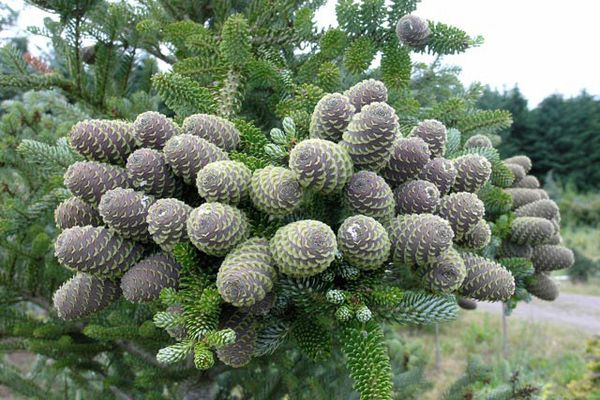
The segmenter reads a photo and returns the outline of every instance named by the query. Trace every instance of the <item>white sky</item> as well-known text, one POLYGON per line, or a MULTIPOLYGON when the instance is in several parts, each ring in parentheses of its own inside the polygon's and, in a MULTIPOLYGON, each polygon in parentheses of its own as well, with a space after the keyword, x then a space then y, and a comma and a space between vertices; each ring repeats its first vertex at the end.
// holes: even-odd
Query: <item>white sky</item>
MULTIPOLYGON (((462 66, 461 80, 467 84, 477 80, 498 89, 511 88, 517 84, 533 106, 550 94, 561 93, 568 97, 578 95, 584 88, 592 95, 600 95, 600 53, 598 43, 600 39, 600 1, 595 0, 481 0, 422 0, 415 14, 425 18, 458 26, 472 35, 483 35, 485 39, 483 46, 469 50, 465 53, 444 58, 446 63, 462 66)), ((21 30, 30 25, 41 25, 45 14, 30 6, 26 6, 25 12, 21 13, 18 24, 21 30)), ((326 6, 319 11, 316 17, 318 26, 337 25, 335 14, 335 0, 329 0, 326 6)), ((23 0, 7 0, 7 4, 17 9, 23 9, 23 0)), ((413 58, 420 61, 430 61, 432 57, 418 55, 413 58)), ((43 41, 35 40, 31 42, 41 50, 44 45, 43 41)), ((0 38, 7 35, 2 31, 0 38)))

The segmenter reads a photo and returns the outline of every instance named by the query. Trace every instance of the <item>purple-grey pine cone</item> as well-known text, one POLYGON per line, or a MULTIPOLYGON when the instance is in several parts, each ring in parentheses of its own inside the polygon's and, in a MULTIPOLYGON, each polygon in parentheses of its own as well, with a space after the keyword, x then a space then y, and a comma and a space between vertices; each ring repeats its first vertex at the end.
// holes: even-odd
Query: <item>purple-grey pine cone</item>
POLYGON ((78 273, 63 284, 53 295, 53 304, 59 318, 63 320, 72 320, 88 316, 110 305, 120 294, 118 283, 109 279, 105 279, 84 273, 78 273))
POLYGON ((511 171, 514 177, 514 181, 517 182, 523 179, 526 175, 524 168, 520 165, 512 163, 504 162, 504 163, 511 171))
POLYGON ((431 155, 427 144, 421 138, 415 137, 399 138, 394 142, 391 155, 387 165, 381 172, 382 176, 394 187, 409 180, 414 178, 421 173, 430 160, 431 155))
POLYGON ((459 307, 465 310, 473 310, 477 309, 477 302, 473 300, 464 297, 460 297, 459 299, 458 297, 457 303, 459 307))
POLYGON ((440 157, 444 156, 445 152, 447 137, 447 130, 443 123, 436 120, 424 120, 415 127, 411 132, 411 136, 419 137, 424 140, 427 144, 432 157, 440 157))
POLYGON ((553 245, 559 245, 563 243, 562 236, 561 238, 560 232, 558 232, 549 239, 543 242, 545 243, 542 244, 553 245))
POLYGON ((380 268, 389 257, 391 245, 385 228, 377 221, 370 217, 362 215, 348 217, 341 225, 337 233, 338 247, 344 258, 350 265, 362 269, 368 270, 380 268))
POLYGON ((225 152, 215 145, 206 140, 196 136, 188 134, 180 134, 168 140, 163 149, 166 160, 175 175, 180 177, 188 184, 192 184, 195 182, 197 175, 200 170, 211 162, 228 160, 229 158, 225 152))
POLYGON ((354 107, 356 113, 360 112, 363 107, 374 102, 387 102, 388 97, 386 85, 380 81, 372 79, 364 80, 356 84, 347 90, 343 95, 347 96, 350 102, 354 107))
POLYGON ((532 203, 539 200, 548 198, 547 193, 541 189, 515 188, 504 189, 505 192, 511 195, 513 202, 513 209, 517 209, 527 204, 532 203))
POLYGON ((405 183, 397 187, 394 191, 397 212, 403 214, 435 213, 440 200, 440 193, 436 186, 432 183, 422 180, 413 180, 405 183))
POLYGON ((249 227, 247 219, 245 215, 242 211, 235 207, 215 202, 205 203, 191 212, 187 221, 187 231, 190 241, 200 250, 210 255, 217 256, 224 256, 239 244, 245 240, 249 232, 249 227))
POLYGON ((226 316, 224 321, 221 325, 221 329, 229 328, 234 330, 236 337, 235 342, 218 348, 216 350, 217 357, 225 364, 231 367, 236 368, 242 367, 250 362, 253 356, 255 350, 257 333, 256 332, 256 326, 253 315, 239 310, 226 316))
POLYGON ((539 245, 534 247, 533 248, 533 253, 531 259, 536 272, 543 272, 569 268, 574 264, 575 260, 574 254, 572 250, 563 246, 555 245, 539 245))
POLYGON ((87 120, 76 123, 72 128, 69 137, 70 145, 79 153, 89 160, 123 165, 127 158, 135 150, 135 141, 132 134, 132 128, 131 124, 121 121, 103 120, 87 120))
POLYGON ((453 188, 455 192, 467 192, 474 193, 478 191, 490 178, 492 171, 490 162, 482 156, 475 154, 468 154, 455 159, 454 162, 457 174, 453 188))
POLYGON ((123 276, 121 280, 121 287, 124 297, 129 301, 135 303, 147 302, 159 298, 162 289, 167 288, 177 288, 179 283, 179 272, 181 267, 172 256, 164 253, 159 253, 143 259, 129 269, 123 276))
POLYGON ((290 214, 297 210, 302 201, 303 195, 303 190, 293 172, 288 169, 282 167, 266 166, 268 167, 254 171, 250 184, 250 196, 253 203, 256 208, 270 215, 277 217, 282 217, 290 214))
POLYGON ((460 240, 460 244, 465 247, 472 250, 478 250, 482 249, 490 243, 491 237, 491 230, 487 222, 482 219, 475 227, 463 235, 463 236, 460 240))
POLYGON ((386 165, 392 153, 392 146, 396 137, 396 133, 398 128, 398 119, 393 108, 385 103, 380 102, 376 102, 364 106, 361 111, 353 116, 351 121, 343 135, 343 140, 339 144, 348 151, 354 165, 357 170, 363 169, 375 171, 378 171, 386 165))
POLYGON ((541 273, 536 273, 529 278, 526 287, 527 291, 536 297, 542 300, 549 301, 554 301, 559 295, 559 289, 557 284, 553 281, 551 277, 545 274, 541 273))
POLYGON ((182 128, 183 133, 194 135, 204 139, 226 151, 234 150, 239 146, 240 140, 240 134, 234 124, 227 120, 214 115, 204 114, 196 114, 188 117, 183 121, 182 128))
POLYGON ((514 278, 510 272, 499 264, 491 260, 472 254, 463 254, 467 275, 460 289, 460 294, 477 300, 494 302, 497 301, 506 301, 514 294, 515 288, 515 283, 514 278))
POLYGON ((388 225, 388 235, 391 242, 391 248, 393 259, 396 264, 416 265, 423 266, 434 261, 438 257, 449 250, 452 245, 454 234, 450 225, 447 221, 435 215, 429 214, 409 214, 407 215, 401 215, 393 219, 388 225))
POLYGON ((147 242, 151 240, 146 219, 149 208, 155 200, 152 197, 140 192, 130 189, 116 188, 105 193, 102 197, 99 205, 98 210, 105 224, 122 237, 138 241, 147 242))
POLYGON ((329 194, 341 191, 351 177, 353 170, 353 166, 352 161, 345 149, 331 141, 320 139, 309 139, 299 143, 291 150, 289 158, 289 168, 295 175, 301 186, 324 194, 329 194))
POLYGON ((554 224, 546 219, 535 217, 518 217, 513 221, 511 229, 511 241, 521 245, 527 244, 534 245, 541 244, 554 236, 556 232, 556 228, 554 224))
POLYGON ((383 178, 370 171, 361 171, 354 174, 351 178, 345 190, 345 199, 349 207, 353 212, 375 218, 381 222, 385 222, 394 216, 395 208, 395 204, 393 192, 383 178))
POLYGON ((246 307, 240 307, 239 310, 246 313, 257 316, 266 316, 275 305, 277 298, 274 292, 269 292, 263 299, 250 306, 246 307))
POLYGON ((126 168, 127 172, 133 187, 146 193, 160 198, 175 197, 182 193, 182 182, 176 177, 175 177, 166 162, 165 157, 162 153, 156 150, 144 148, 137 150, 128 157, 126 168))
POLYGON ((209 202, 219 202, 236 205, 248 197, 249 187, 252 176, 252 171, 243 163, 236 161, 225 160, 213 162, 207 165, 198 172, 196 183, 199 195, 209 202))
POLYGON ((502 246, 498 249, 498 253, 500 257, 505 258, 515 258, 513 257, 521 258, 525 258, 530 259, 533 253, 533 249, 531 245, 527 244, 520 245, 509 241, 503 241, 502 246))
POLYGON ((519 181, 514 183, 513 187, 518 188, 524 188, 537 189, 541 186, 539 181, 535 176, 531 175, 526 175, 524 178, 519 181))
POLYGON ((225 301, 237 307, 250 307, 263 300, 273 287, 273 282, 277 277, 269 246, 269 241, 263 238, 252 238, 239 245, 226 256, 219 269, 216 282, 219 293, 225 301))
POLYGON ((447 252, 442 254, 429 264, 419 268, 417 272, 420 276, 423 284, 428 290, 434 293, 450 293, 459 289, 463 282, 466 276, 466 269, 463 260, 458 252, 451 248, 447 252))
POLYGON ((455 181, 457 175, 457 171, 452 161, 444 158, 434 158, 427 162, 417 177, 435 184, 442 195, 449 193, 455 181))
POLYGON ((441 198, 437 213, 449 222, 457 239, 461 239, 464 235, 472 230, 483 218, 485 211, 484 203, 474 194, 465 192, 460 192, 448 195, 441 198))
POLYGON ((480 134, 477 134, 472 136, 468 139, 467 140, 464 145, 464 148, 492 148, 493 146, 492 142, 491 141, 488 136, 480 134))
POLYGON ((559 217, 560 211, 558 206, 553 200, 547 199, 541 199, 522 206, 515 210, 515 215, 519 217, 536 217, 545 218, 549 220, 552 220, 559 217))
POLYGON ((166 199, 160 199, 150 206, 146 219, 148 226, 148 230, 154 241, 165 251, 172 251, 177 244, 188 240, 186 222, 193 208, 178 199, 171 198, 166 199))
POLYGON ((336 142, 340 141, 343 134, 356 110, 347 96, 337 93, 325 95, 316 105, 312 115, 309 129, 311 138, 324 139, 336 142))
POLYGON ((102 163, 90 161, 76 162, 68 167, 64 175, 64 184, 74 195, 91 204, 98 204, 103 194, 109 190, 119 187, 126 188, 131 187, 130 182, 126 170, 120 167, 102 163))
POLYGON ((504 162, 507 163, 517 164, 519 165, 523 168, 526 174, 530 172, 532 167, 532 162, 530 158, 524 155, 518 155, 505 159, 504 162))
POLYGON ((396 26, 396 34, 400 42, 411 47, 421 47, 427 44, 431 35, 431 31, 428 22, 414 15, 409 14, 400 18, 396 26))
POLYGON ((88 225, 97 226, 102 225, 102 220, 98 211, 95 207, 77 197, 72 197, 65 200, 58 205, 54 213, 55 222, 58 228, 62 230, 75 226, 84 226, 88 225))
POLYGON ((55 254, 60 263, 71 269, 96 275, 118 277, 127 271, 142 255, 142 248, 134 243, 118 236, 106 228, 100 227, 85 226, 65 229, 57 238, 55 244, 55 254))
POLYGON ((162 114, 152 111, 148 111, 138 115, 133 125, 133 135, 138 146, 160 150, 164 147, 165 143, 172 137, 178 134, 179 130, 177 126, 173 121, 162 114))

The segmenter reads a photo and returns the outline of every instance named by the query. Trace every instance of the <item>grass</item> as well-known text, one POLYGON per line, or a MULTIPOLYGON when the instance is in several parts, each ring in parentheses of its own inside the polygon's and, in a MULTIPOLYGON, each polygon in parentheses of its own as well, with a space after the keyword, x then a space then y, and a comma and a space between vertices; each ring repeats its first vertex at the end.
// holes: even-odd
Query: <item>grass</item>
POLYGON ((600 296, 600 277, 589 278, 591 279, 586 283, 574 283, 568 280, 560 281, 559 283, 561 293, 565 293, 587 295, 600 296))

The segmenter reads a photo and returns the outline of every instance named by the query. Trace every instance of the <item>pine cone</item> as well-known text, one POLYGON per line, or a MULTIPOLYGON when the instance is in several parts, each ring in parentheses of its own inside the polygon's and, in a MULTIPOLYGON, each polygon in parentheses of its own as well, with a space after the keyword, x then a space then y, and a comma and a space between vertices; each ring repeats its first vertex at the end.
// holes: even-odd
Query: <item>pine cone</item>
POLYGON ((428 22, 414 15, 408 14, 399 19, 396 28, 396 34, 400 42, 411 47, 423 47, 428 43, 431 33, 428 22))
POLYGON ((465 149, 474 148, 492 148, 493 146, 492 142, 491 141, 487 136, 479 134, 477 134, 472 136, 465 142, 464 147, 465 149))
POLYGON ((418 176, 419 178, 435 184, 442 195, 449 193, 455 182, 457 171, 452 161, 442 158, 434 158, 427 162, 427 163, 422 169, 418 176))
POLYGON ((451 248, 450 250, 434 259, 431 263, 419 268, 417 272, 420 276, 422 282, 426 289, 434 293, 450 293, 459 289, 466 276, 466 269, 463 261, 458 252, 451 248))
POLYGON ((482 301, 507 301, 513 294, 515 290, 515 282, 511 273, 499 264, 485 258, 471 254, 463 254, 463 259, 466 267, 467 275, 460 289, 461 295, 482 301))
POLYGON ((514 181, 517 182, 523 179, 526 175, 524 168, 520 165, 512 163, 504 162, 504 163, 511 171, 514 177, 514 181))
POLYGON ((533 253, 533 249, 531 245, 527 244, 519 245, 510 241, 503 241, 502 245, 498 251, 498 255, 503 258, 525 258, 530 259, 533 253))
POLYGON ((554 224, 552 222, 542 218, 534 217, 518 217, 513 221, 511 229, 511 241, 521 245, 527 244, 534 245, 540 244, 551 238, 556 232, 554 224))
POLYGON ((477 303, 473 300, 464 297, 460 297, 459 299, 458 297, 457 303, 459 307, 465 310, 473 310, 477 309, 477 303))
POLYGON ((90 161, 84 162, 76 162, 68 167, 64 175, 64 184, 74 195, 79 197, 83 200, 92 204, 98 204, 103 194, 109 190, 119 187, 126 188, 130 187, 130 182, 125 169, 107 164, 90 161))
POLYGON ((343 134, 356 110, 347 96, 337 93, 325 95, 317 104, 314 109, 311 119, 310 128, 310 138, 324 139, 336 142, 340 141, 343 134))
POLYGON ((347 150, 356 168, 377 171, 384 167, 390 158, 392 146, 396 137, 396 133, 398 128, 398 119, 393 108, 385 103, 376 102, 364 106, 361 111, 353 116, 351 121, 343 135, 343 140, 339 144, 347 150))
POLYGON ((384 83, 380 81, 372 79, 364 80, 356 84, 347 90, 343 95, 347 96, 350 102, 354 107, 356 113, 360 112, 363 107, 374 102, 387 102, 388 95, 387 93, 387 89, 384 83))
POLYGON ((102 220, 96 208, 77 197, 72 197, 60 203, 55 210, 54 215, 56 225, 61 230, 76 226, 84 226, 88 225, 97 226, 102 225, 102 220))
POLYGON ((506 193, 510 194, 513 200, 513 209, 519 208, 527 204, 535 202, 535 201, 548 198, 546 193, 541 189, 514 188, 505 189, 506 193))
POLYGON ((475 195, 471 193, 461 192, 448 195, 441 198, 437 213, 449 222, 457 239, 461 239, 466 234, 476 227, 476 226, 483 218, 485 211, 484 203, 475 195))
POLYGON ((554 301, 559 295, 559 289, 555 282, 548 275, 541 273, 537 273, 532 276, 528 280, 526 287, 528 292, 542 300, 549 301, 554 301))
POLYGON ((337 245, 335 235, 329 226, 319 221, 311 220, 303 220, 291 223, 279 229, 271 240, 270 247, 275 262, 281 272, 292 277, 306 277, 318 274, 328 268, 334 259, 337 251, 337 245))
POLYGON ((249 226, 246 217, 243 212, 232 206, 219 203, 214 202, 210 203, 205 203, 191 212, 187 221, 187 232, 191 242, 199 249, 207 254, 215 256, 224 256, 241 242, 245 240, 249 232, 249 226))
POLYGON ((179 129, 173 121, 162 114, 152 111, 148 111, 138 115, 133 125, 133 135, 138 146, 150 148, 161 151, 165 144, 171 137, 175 136, 179 133, 179 129))
POLYGON ((421 138, 415 137, 399 138, 393 143, 392 153, 387 165, 380 173, 392 186, 396 186, 416 177, 424 168, 428 163, 430 159, 430 154, 428 145, 421 138))
POLYGON ((526 174, 530 172, 532 167, 532 162, 530 158, 524 155, 518 155, 505 159, 504 162, 506 163, 510 163, 520 165, 524 170, 526 174))
POLYGON ((164 155, 159 151, 151 149, 138 149, 128 157, 126 168, 127 172, 133 187, 146 193, 161 198, 172 197, 180 195, 182 190, 182 184, 173 174, 166 162, 164 155))
POLYGON ((561 236, 559 232, 558 232, 549 239, 543 242, 545 243, 542 244, 553 245, 559 245, 563 243, 562 237, 561 236))
POLYGON ((341 225, 337 235, 338 247, 344 258, 349 264, 360 269, 369 270, 380 268, 388 258, 390 253, 390 242, 386 230, 381 224, 371 217, 360 215, 348 217, 341 225))
POLYGON ((55 254, 60 263, 71 269, 96 275, 118 277, 127 271, 142 255, 142 248, 127 240, 123 239, 104 227, 83 226, 85 227, 74 227, 64 230, 57 238, 55 244, 55 254))
POLYGON ((78 273, 63 284, 53 295, 53 304, 59 318, 63 320, 72 320, 88 316, 110 305, 120 294, 120 290, 118 285, 115 281, 100 278, 84 273, 78 273))
POLYGON ((166 143, 163 149, 166 160, 175 175, 180 177, 188 184, 192 184, 196 181, 197 174, 201 169, 210 163, 217 161, 229 160, 227 153, 208 141, 199 137, 187 134, 182 134, 169 139, 166 143))
POLYGON ((245 164, 235 161, 224 160, 211 163, 207 165, 198 172, 196 183, 199 195, 209 202, 219 202, 236 205, 248 197, 249 188, 249 184, 252 177, 252 172, 245 164))
POLYGON ((273 260, 270 252, 268 240, 261 238, 252 238, 241 244, 227 255, 219 268, 216 284, 221 297, 227 302, 237 307, 249 307, 261 302, 272 289, 276 275, 276 271, 273 265, 273 260))
POLYGON ((135 149, 135 142, 133 137, 131 124, 121 121, 99 120, 86 120, 76 123, 72 128, 69 135, 70 145, 79 153, 89 160, 118 164, 124 164, 127 158, 135 149))
POLYGON ((221 326, 222 329, 228 328, 233 329, 236 335, 236 339, 234 343, 220 347, 216 350, 217 357, 225 364, 231 367, 237 368, 242 367, 250 362, 253 356, 256 345, 256 329, 254 317, 250 314, 239 311, 236 311, 229 315, 221 326))
POLYGON ((351 177, 353 168, 352 161, 345 149, 335 143, 321 139, 310 139, 301 142, 292 149, 289 159, 289 168, 295 175, 301 186, 325 194, 335 193, 341 191, 351 177))
POLYGON ((121 280, 121 287, 124 297, 129 301, 135 303, 141 303, 158 299, 163 288, 177 288, 179 283, 179 272, 181 267, 172 256, 164 253, 159 253, 142 259, 124 274, 121 280))
POLYGON ((193 208, 178 199, 170 198, 168 199, 159 199, 149 208, 146 220, 148 224, 148 230, 154 241, 165 251, 172 251, 175 245, 188 240, 186 226, 186 222, 193 208))
POLYGON ((558 217, 560 212, 558 205, 552 200, 546 199, 542 199, 527 204, 520 207, 515 210, 515 215, 518 217, 538 217, 547 219, 552 220, 558 217))
POLYGON ((448 251, 452 245, 452 240, 454 236, 451 226, 447 221, 437 216, 430 214, 409 214, 407 215, 401 215, 393 219, 388 226, 388 235, 391 242, 391 249, 394 262, 398 264, 402 264, 423 266, 434 261, 442 254, 448 251))
POLYGON ((410 135, 423 139, 428 146, 432 157, 440 157, 444 156, 445 152, 447 137, 447 130, 443 123, 436 120, 425 120, 420 123, 412 130, 410 135))
POLYGON ((204 114, 197 114, 187 117, 183 122, 182 127, 183 133, 194 135, 204 139, 213 144, 226 151, 234 150, 239 146, 240 140, 240 134, 236 127, 229 121, 214 115, 204 114))
POLYGON ((563 246, 555 245, 539 245, 534 247, 531 259, 536 272, 542 272, 551 271, 570 268, 574 264, 575 260, 574 254, 572 250, 563 246))
POLYGON ((245 313, 248 313, 255 316, 266 316, 271 310, 275 305, 277 298, 273 292, 269 292, 263 299, 250 306, 246 307, 240 307, 239 310, 245 313))
POLYGON ((98 209, 101 216, 107 226, 122 237, 138 241, 147 242, 151 240, 146 219, 149 207, 153 204, 154 200, 151 196, 129 189, 116 188, 106 192, 102 197, 98 209))
POLYGON ((395 204, 393 192, 384 180, 374 172, 366 171, 361 171, 354 174, 351 178, 345 190, 345 199, 350 209, 354 212, 375 218, 381 222, 385 222, 394 216, 395 204))
POLYGON ((469 192, 473 193, 478 191, 490 178, 492 171, 490 162, 482 156, 474 154, 468 154, 455 159, 454 162, 457 173, 456 179, 453 188, 455 192, 469 192))
POLYGON ((413 180, 405 183, 397 187, 394 191, 397 212, 403 214, 433 213, 437 209, 440 199, 440 193, 436 186, 432 183, 422 180, 413 180))
POLYGON ((524 188, 537 189, 541 187, 539 180, 534 176, 530 175, 526 175, 524 178, 519 181, 514 183, 513 187, 518 188, 524 188))
POLYGON ((254 172, 250 184, 250 196, 252 201, 256 208, 272 216, 280 217, 288 215, 294 212, 300 206, 303 195, 303 191, 293 172, 285 168, 279 167, 268 166, 254 172))
POLYGON ((465 247, 472 250, 478 250, 482 249, 487 246, 490 242, 491 238, 491 230, 487 222, 482 219, 477 224, 475 227, 463 235, 463 236, 460 240, 460 244, 465 247))

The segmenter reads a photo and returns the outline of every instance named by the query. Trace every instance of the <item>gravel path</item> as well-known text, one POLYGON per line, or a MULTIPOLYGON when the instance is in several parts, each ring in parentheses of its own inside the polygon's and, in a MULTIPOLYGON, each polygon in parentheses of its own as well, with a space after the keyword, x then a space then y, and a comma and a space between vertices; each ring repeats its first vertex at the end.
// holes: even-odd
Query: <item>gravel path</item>
MULTIPOLYGON (((530 303, 520 303, 513 312, 512 316, 534 322, 547 322, 574 327, 587 331, 594 334, 600 334, 600 296, 595 296, 571 294, 565 294, 561 293, 556 301, 550 302, 543 301, 536 298, 530 303)), ((484 303, 482 302, 478 304, 478 309, 499 313, 501 312, 501 304, 493 303, 484 303)))

